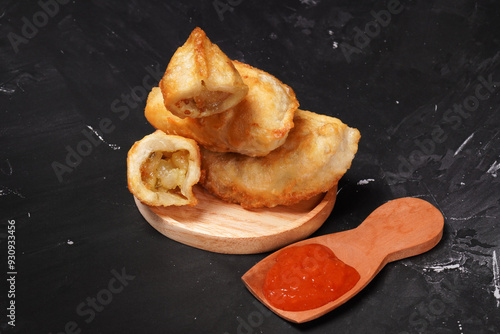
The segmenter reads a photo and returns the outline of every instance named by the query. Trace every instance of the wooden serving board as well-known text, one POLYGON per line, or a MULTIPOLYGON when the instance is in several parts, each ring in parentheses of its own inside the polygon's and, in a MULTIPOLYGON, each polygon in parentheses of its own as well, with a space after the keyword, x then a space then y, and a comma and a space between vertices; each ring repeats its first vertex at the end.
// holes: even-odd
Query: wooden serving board
POLYGON ((201 186, 197 185, 193 189, 199 203, 193 207, 186 206, 156 207, 147 206, 135 198, 135 202, 139 210, 148 223, 161 233, 169 238, 190 246, 213 252, 232 254, 251 254, 272 251, 294 242, 304 239, 317 230, 329 216, 335 203, 337 188, 333 188, 325 194, 321 194, 292 206, 280 206, 273 208, 267 208, 247 210, 236 204, 231 204, 222 201, 207 193, 201 186))

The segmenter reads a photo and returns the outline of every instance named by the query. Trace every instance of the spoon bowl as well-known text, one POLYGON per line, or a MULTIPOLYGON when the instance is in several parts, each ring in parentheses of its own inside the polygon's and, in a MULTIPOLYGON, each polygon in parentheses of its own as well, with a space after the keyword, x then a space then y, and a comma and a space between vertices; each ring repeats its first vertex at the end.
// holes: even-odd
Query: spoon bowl
POLYGON ((276 314, 289 321, 297 323, 303 323, 317 318, 331 311, 344 303, 354 296, 366 286, 387 263, 423 253, 431 249, 441 240, 444 224, 444 220, 441 212, 428 202, 420 199, 407 197, 390 201, 379 207, 368 216, 364 222, 355 229, 308 239, 295 243, 275 252, 263 259, 242 276, 244 284, 254 296, 276 314), (357 270, 360 276, 359 280, 353 288, 338 298, 322 306, 302 311, 286 311, 273 306, 267 300, 263 292, 263 287, 267 273, 276 262, 276 258, 281 251, 289 247, 300 246, 307 244, 321 244, 331 249, 340 260, 357 270))

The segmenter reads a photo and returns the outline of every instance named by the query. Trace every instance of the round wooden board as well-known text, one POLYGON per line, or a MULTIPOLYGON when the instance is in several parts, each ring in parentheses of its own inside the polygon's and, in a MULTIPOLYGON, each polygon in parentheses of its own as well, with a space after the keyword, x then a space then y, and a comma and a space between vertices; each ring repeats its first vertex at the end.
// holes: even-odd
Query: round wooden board
POLYGON ((161 233, 169 238, 190 246, 213 252, 231 254, 251 254, 272 251, 307 237, 317 230, 329 216, 335 203, 337 188, 333 188, 325 194, 321 194, 292 206, 280 206, 273 208, 267 208, 247 210, 236 204, 232 204, 221 201, 205 191, 201 186, 196 185, 193 190, 198 200, 198 204, 193 207, 185 206, 155 207, 147 206, 135 198, 135 202, 139 210, 148 223, 161 233))

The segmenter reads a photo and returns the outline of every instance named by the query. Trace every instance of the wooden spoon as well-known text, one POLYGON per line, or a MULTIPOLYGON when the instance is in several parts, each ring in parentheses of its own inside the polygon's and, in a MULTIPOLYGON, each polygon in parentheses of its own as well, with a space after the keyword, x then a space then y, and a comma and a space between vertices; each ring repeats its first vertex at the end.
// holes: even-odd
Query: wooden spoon
POLYGON ((289 321, 299 323, 310 321, 325 314, 346 302, 364 288, 387 263, 423 253, 434 247, 441 240, 445 220, 439 210, 429 203, 423 200, 415 198, 401 198, 385 203, 370 214, 362 224, 355 229, 308 239, 290 245, 284 248, 309 244, 319 244, 329 247, 341 261, 355 268, 360 273, 360 279, 352 289, 337 299, 317 308, 303 311, 285 311, 272 306, 266 299, 262 290, 266 275, 270 268, 274 265, 277 255, 281 250, 273 253, 262 260, 245 273, 242 278, 243 282, 253 295, 276 314, 289 321))

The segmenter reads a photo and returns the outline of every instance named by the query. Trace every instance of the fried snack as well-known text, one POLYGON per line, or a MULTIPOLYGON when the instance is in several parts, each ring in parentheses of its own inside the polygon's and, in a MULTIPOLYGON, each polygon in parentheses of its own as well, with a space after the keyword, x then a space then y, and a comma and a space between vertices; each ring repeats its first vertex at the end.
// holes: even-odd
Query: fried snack
POLYGON ((335 118, 302 110, 296 110, 294 121, 295 125, 284 144, 264 157, 254 158, 234 153, 217 153, 202 148, 202 177, 199 182, 210 192, 225 201, 240 204, 245 208, 273 207, 279 205, 290 205, 331 189, 350 167, 352 159, 357 151, 360 134, 358 130, 347 126, 335 118))
POLYGON ((184 45, 177 49, 170 61, 166 71, 160 83, 160 88, 163 94, 165 105, 173 114, 181 118, 188 116, 193 118, 204 117, 222 112, 234 106, 244 98, 248 91, 248 87, 244 83, 240 75, 228 57, 221 51, 217 45, 211 43, 203 30, 199 28, 195 28, 184 45))
POLYGON ((284 143, 289 132, 293 125, 293 115, 299 104, 292 89, 268 73, 234 60, 234 65, 250 89, 244 99, 234 107, 222 113, 201 118, 180 118, 176 116, 169 110, 165 108, 159 88, 153 88, 148 97, 145 113, 147 120, 156 128, 170 134, 175 134, 193 139, 206 148, 218 152, 235 152, 250 156, 264 156, 284 143))
POLYGON ((158 130, 151 134, 146 136, 141 140, 135 143, 129 151, 127 159, 127 176, 129 189, 142 203, 153 206, 166 206, 197 205, 197 200, 192 191, 192 186, 200 180, 200 154, 198 144, 193 140, 173 135, 168 135, 158 130))

